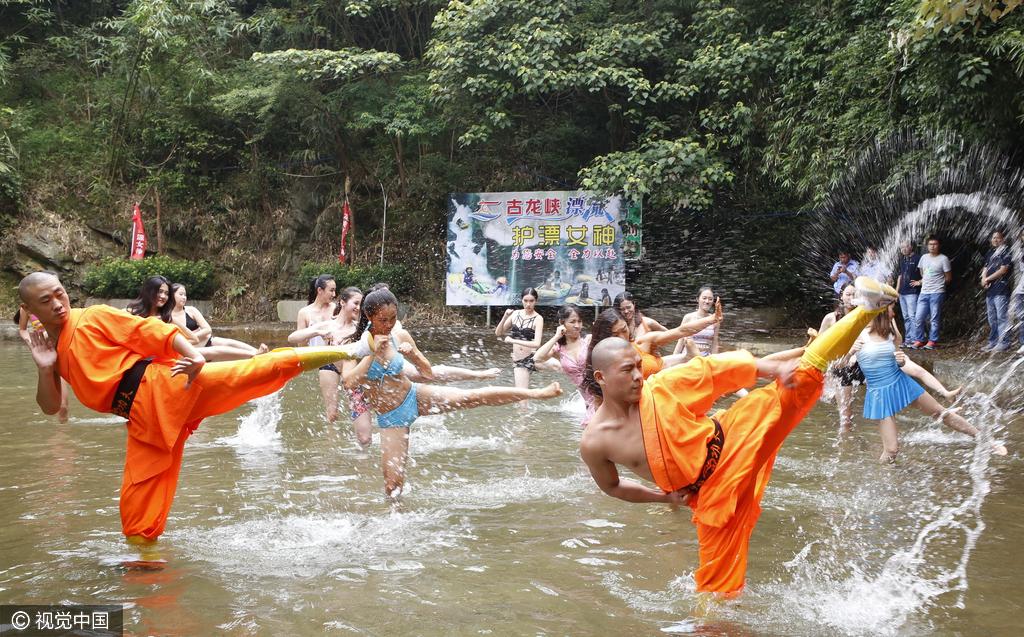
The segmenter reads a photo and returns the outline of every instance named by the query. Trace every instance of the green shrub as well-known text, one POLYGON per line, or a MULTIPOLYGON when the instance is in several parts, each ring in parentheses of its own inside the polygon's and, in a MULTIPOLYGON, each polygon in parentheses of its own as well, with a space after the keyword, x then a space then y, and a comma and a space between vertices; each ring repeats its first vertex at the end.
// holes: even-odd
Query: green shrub
POLYGON ((411 294, 414 288, 414 278, 409 268, 404 265, 396 264, 361 266, 350 266, 332 262, 307 262, 302 265, 300 272, 299 290, 302 297, 306 297, 311 280, 322 274, 329 274, 334 277, 338 290, 351 286, 359 288, 365 292, 374 283, 383 282, 388 284, 390 290, 399 298, 405 297, 411 294))
POLYGON ((194 261, 161 256, 157 256, 138 260, 133 260, 117 257, 106 259, 89 269, 85 275, 84 288, 93 296, 112 298, 133 298, 137 296, 144 281, 150 277, 160 275, 165 277, 173 283, 180 283, 186 286, 189 297, 199 299, 209 298, 215 289, 212 265, 205 261, 194 261))

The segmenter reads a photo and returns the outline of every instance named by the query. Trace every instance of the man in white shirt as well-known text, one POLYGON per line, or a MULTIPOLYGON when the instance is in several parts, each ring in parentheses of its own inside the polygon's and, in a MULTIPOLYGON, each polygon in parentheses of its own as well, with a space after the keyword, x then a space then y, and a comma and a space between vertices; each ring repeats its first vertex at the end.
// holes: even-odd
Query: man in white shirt
POLYGON ((834 291, 837 296, 841 294, 843 287, 850 283, 860 274, 858 261, 850 259, 850 251, 844 248, 838 252, 838 261, 833 265, 829 275, 832 282, 834 291))
POLYGON ((940 252, 941 243, 937 237, 928 237, 927 244, 928 253, 921 256, 917 265, 922 277, 920 281, 921 292, 919 296, 915 321, 917 327, 918 338, 909 348, 934 349, 938 343, 941 320, 941 311, 946 291, 946 287, 952 280, 950 259, 940 252))

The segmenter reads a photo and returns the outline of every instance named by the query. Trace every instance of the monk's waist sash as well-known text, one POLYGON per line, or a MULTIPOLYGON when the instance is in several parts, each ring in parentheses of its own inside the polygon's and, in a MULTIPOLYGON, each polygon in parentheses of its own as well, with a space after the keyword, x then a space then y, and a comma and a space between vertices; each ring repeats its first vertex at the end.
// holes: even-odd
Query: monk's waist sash
POLYGON ((138 361, 125 371, 114 394, 111 406, 111 413, 129 420, 130 413, 138 388, 147 368, 154 358, 150 357, 138 361))
POLYGON ((709 479, 715 470, 720 459, 725 440, 724 432, 719 422, 716 418, 712 417, 711 419, 715 427, 714 434, 707 443, 707 454, 697 479, 691 484, 681 489, 695 493, 698 492, 707 479, 709 479))

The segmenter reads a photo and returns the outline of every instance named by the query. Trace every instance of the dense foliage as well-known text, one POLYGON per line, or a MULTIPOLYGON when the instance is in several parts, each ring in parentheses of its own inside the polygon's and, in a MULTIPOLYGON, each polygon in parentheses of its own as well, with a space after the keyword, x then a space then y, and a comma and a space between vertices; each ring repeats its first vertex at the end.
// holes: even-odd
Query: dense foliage
POLYGON ((173 283, 183 284, 189 297, 195 299, 209 299, 215 288, 213 267, 209 262, 178 259, 162 256, 158 256, 137 260, 123 258, 108 258, 86 270, 83 288, 93 296, 109 298, 135 298, 139 293, 142 283, 148 278, 154 276, 164 276, 173 283))
MULTIPOLYGON (((902 131, 953 130, 967 138, 1014 152, 1024 140, 1024 13, 1015 2, 736 0, 340 0, 93 0, 0 0, 0 227, 40 204, 106 227, 117 227, 129 199, 161 197, 166 236, 218 256, 228 286, 250 290, 271 280, 290 290, 302 259, 329 259, 337 250, 341 183, 351 176, 357 263, 379 250, 385 196, 388 203, 387 259, 415 263, 422 297, 442 286, 445 192, 583 188, 643 195, 648 232, 675 232, 677 222, 705 212, 739 224, 765 211, 812 211, 866 143, 902 131)), ((780 270, 803 219, 781 216, 756 223, 753 247, 767 273, 780 270)))
POLYGON ((347 287, 357 287, 364 293, 373 285, 379 283, 386 283, 391 291, 401 299, 413 292, 415 280, 411 269, 401 264, 393 264, 358 266, 350 266, 330 261, 319 263, 304 263, 300 270, 298 290, 299 296, 307 295, 313 279, 323 274, 328 274, 334 277, 338 292, 347 287))

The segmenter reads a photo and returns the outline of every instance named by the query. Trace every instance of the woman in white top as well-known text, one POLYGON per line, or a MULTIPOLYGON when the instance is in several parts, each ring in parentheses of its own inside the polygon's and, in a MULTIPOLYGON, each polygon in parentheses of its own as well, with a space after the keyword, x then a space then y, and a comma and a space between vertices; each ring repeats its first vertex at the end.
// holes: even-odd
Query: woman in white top
MULTIPOLYGON (((719 353, 719 323, 714 323, 689 337, 678 340, 672 354, 679 354, 687 352, 692 356, 697 355, 706 356, 719 353)), ((715 313, 715 295, 711 286, 702 286, 699 291, 697 299, 697 310, 687 314, 682 319, 683 323, 705 318, 715 313)))

